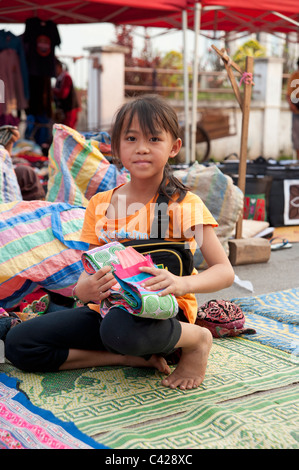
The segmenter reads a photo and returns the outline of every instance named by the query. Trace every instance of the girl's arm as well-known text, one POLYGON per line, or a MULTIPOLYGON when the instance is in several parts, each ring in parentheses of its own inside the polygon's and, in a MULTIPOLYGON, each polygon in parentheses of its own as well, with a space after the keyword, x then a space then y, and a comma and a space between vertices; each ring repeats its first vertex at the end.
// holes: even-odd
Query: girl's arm
POLYGON ((187 292, 202 293, 207 293, 217 291, 230 286, 234 280, 234 271, 228 258, 217 236, 214 228, 210 225, 206 225, 201 228, 196 226, 195 230, 195 238, 201 250, 203 256, 209 268, 203 270, 194 276, 188 276, 187 282, 188 282, 187 292), (202 230, 202 242, 200 246, 200 239, 199 234, 202 230))
POLYGON ((200 248, 204 258, 208 266, 208 268, 194 275, 180 277, 173 274, 168 271, 155 268, 142 268, 142 270, 155 276, 145 283, 145 287, 155 290, 159 290, 163 289, 162 296, 171 293, 177 296, 181 296, 190 293, 207 293, 220 290, 230 286, 234 280, 234 272, 230 262, 217 236, 213 227, 209 225, 195 227, 195 238, 200 248))

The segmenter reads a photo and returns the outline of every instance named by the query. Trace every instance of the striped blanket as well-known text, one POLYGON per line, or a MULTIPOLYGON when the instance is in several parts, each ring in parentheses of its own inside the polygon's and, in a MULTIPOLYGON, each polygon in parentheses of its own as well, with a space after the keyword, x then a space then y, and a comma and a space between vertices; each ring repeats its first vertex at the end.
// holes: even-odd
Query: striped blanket
POLYGON ((7 309, 15 308, 26 295, 41 287, 66 296, 71 296, 72 290, 83 268, 81 257, 82 252, 88 248, 87 244, 79 241, 80 233, 82 227, 85 211, 85 207, 75 207, 65 203, 50 203, 46 201, 18 201, 0 205, 0 307, 7 309))
POLYGON ((118 170, 116 166, 110 163, 103 155, 100 150, 100 142, 92 139, 87 139, 75 130, 60 124, 53 125, 53 142, 49 150, 49 174, 48 189, 46 197, 46 201, 57 202, 67 202, 73 205, 81 205, 86 207, 89 199, 95 194, 112 188, 127 180, 127 174, 118 170))

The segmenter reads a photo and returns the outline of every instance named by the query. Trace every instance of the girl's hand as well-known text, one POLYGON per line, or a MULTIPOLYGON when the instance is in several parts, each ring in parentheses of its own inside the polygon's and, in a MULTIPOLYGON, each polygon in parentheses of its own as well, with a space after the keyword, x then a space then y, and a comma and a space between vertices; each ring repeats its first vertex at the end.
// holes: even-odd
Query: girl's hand
POLYGON ((90 301, 97 303, 99 303, 110 295, 110 290, 115 283, 117 282, 112 273, 110 266, 105 266, 94 274, 90 275, 86 273, 82 273, 78 281, 75 291, 76 295, 82 302, 86 303, 90 301))
POLYGON ((163 290, 158 294, 162 296, 169 294, 172 294, 176 296, 180 296, 185 295, 187 291, 184 287, 185 284, 182 277, 174 275, 169 271, 165 269, 161 269, 153 267, 141 267, 140 271, 148 273, 154 276, 146 281, 141 285, 145 288, 151 291, 163 290))

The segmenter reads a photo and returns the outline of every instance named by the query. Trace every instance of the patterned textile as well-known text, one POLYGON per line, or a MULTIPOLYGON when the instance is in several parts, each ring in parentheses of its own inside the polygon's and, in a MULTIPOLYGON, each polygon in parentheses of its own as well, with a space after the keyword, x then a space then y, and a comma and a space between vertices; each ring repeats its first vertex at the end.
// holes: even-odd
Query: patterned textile
POLYGON ((10 156, 6 149, 0 145, 0 204, 5 203, 16 201, 21 201, 22 197, 16 175, 13 168, 13 164, 10 156))
POLYGON ((20 311, 19 315, 22 320, 46 313, 49 306, 50 300, 48 293, 42 289, 38 289, 38 290, 24 297, 19 307, 20 311))
POLYGON ((251 195, 245 194, 244 199, 244 209, 243 218, 253 220, 263 221, 267 220, 266 203, 266 198, 265 194, 253 194, 251 195))
POLYGON ((96 442, 78 430, 75 425, 61 421, 55 418, 51 412, 42 410, 31 404, 24 394, 16 389, 17 382, 14 378, 9 378, 4 374, 0 374, 0 449, 102 449, 106 447, 96 442))
MULTIPOLYGON (((191 189, 190 190, 199 196, 208 208, 219 225, 215 230, 227 254, 229 253, 228 242, 229 238, 234 234, 236 223, 243 210, 243 193, 233 182, 232 178, 224 174, 218 169, 216 165, 208 166, 201 165, 196 161, 191 167, 185 170, 177 170, 173 174, 191 189)), ((197 249, 194 258, 196 267, 203 267, 206 265, 199 249, 197 249)))
POLYGON ((243 298, 234 298, 233 301, 241 307, 246 317, 246 326, 256 329, 256 334, 250 337, 251 341, 256 341, 295 354, 299 357, 299 288, 295 288, 288 290, 265 294, 259 296, 243 298))
POLYGON ((234 302, 238 303, 244 312, 253 313, 261 315, 279 321, 296 325, 299 325, 299 288, 290 289, 252 297, 238 298, 233 299, 234 302))
POLYGON ((111 146, 111 139, 110 135, 106 132, 102 131, 98 132, 85 132, 81 134, 88 140, 94 140, 98 142, 99 142, 99 149, 104 156, 112 157, 111 146))
POLYGON ((255 330, 244 328, 245 318, 243 311, 237 304, 227 300, 210 300, 198 308, 197 315, 196 324, 208 328, 214 337, 238 336, 241 334, 251 334, 255 333, 255 330))
POLYGON ((122 175, 114 165, 110 164, 100 151, 100 142, 93 140, 87 140, 75 130, 61 124, 55 124, 53 127, 53 141, 49 151, 49 171, 48 190, 46 196, 46 201, 57 202, 65 202, 75 205, 81 205, 86 207, 89 199, 95 194, 113 188, 122 182, 122 175))
POLYGON ((120 242, 112 242, 103 246, 95 248, 82 255, 83 266, 88 273, 93 272, 107 265, 111 266, 117 283, 111 289, 111 295, 102 301, 100 311, 104 317, 113 306, 118 306, 125 309, 132 314, 141 317, 159 319, 166 319, 177 315, 178 311, 178 305, 175 297, 171 294, 161 297, 159 296, 159 292, 150 291, 143 288, 142 283, 146 281, 151 275, 147 273, 143 273, 139 271, 140 267, 145 266, 150 267, 155 266, 150 257, 143 255, 130 246, 124 247, 120 242))
POLYGON ((198 389, 186 390, 172 390, 161 385, 162 374, 153 369, 122 367, 107 367, 65 371, 57 373, 32 373, 22 372, 9 364, 0 365, 4 372, 20 380, 20 389, 25 392, 34 405, 50 410, 57 418, 73 422, 81 431, 111 448, 165 448, 182 449, 223 447, 230 448, 291 448, 298 447, 298 391, 293 384, 299 381, 299 367, 291 354, 238 337, 232 338, 214 339, 204 382, 198 389))
POLYGON ((47 310, 49 306, 50 301, 49 294, 42 289, 38 289, 38 290, 30 294, 26 295, 18 307, 16 312, 11 311, 7 312, 0 306, 0 340, 4 340, 10 328, 21 322, 34 318, 39 315, 44 314, 47 310))
POLYGON ((0 308, 0 340, 3 340, 5 337, 10 328, 11 328, 17 324, 21 321, 15 312, 6 312, 1 306, 0 308))
POLYGON ((293 324, 274 320, 255 313, 246 313, 246 325, 250 328, 255 328, 256 334, 250 336, 250 340, 274 347, 290 353, 299 360, 299 326, 293 324))
POLYGON ((9 204, 0 205, 1 218, 0 223, 0 306, 6 309, 13 309, 21 302, 24 297, 39 288, 44 288, 70 297, 74 286, 83 268, 81 258, 82 252, 88 248, 87 244, 79 241, 80 234, 86 208, 72 206, 62 203, 51 203, 44 201, 22 201, 9 204))
POLYGON ((107 265, 111 266, 113 268, 112 271, 114 271, 113 263, 118 265, 119 259, 117 256, 118 251, 126 249, 121 243, 117 242, 112 242, 107 244, 100 247, 97 247, 82 254, 82 260, 83 266, 85 270, 88 274, 92 274, 103 267, 107 265))

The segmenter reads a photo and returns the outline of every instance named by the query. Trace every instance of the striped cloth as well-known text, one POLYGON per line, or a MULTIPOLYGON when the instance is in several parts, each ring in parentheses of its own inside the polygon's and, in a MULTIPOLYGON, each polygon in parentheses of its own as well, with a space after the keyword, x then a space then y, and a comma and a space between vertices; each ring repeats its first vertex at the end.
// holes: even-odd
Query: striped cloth
POLYGON ((48 189, 46 197, 46 201, 57 202, 67 202, 73 205, 87 206, 88 200, 95 194, 110 189, 127 180, 127 176, 124 172, 120 172, 115 165, 109 163, 100 150, 100 142, 91 139, 89 140, 75 130, 60 124, 53 125, 53 142, 49 150, 49 174, 48 189))
POLYGON ((13 164, 10 156, 6 149, 0 145, 0 203, 7 203, 15 201, 21 201, 22 197, 16 175, 13 168, 13 164))
POLYGON ((73 288, 83 268, 81 258, 82 252, 88 248, 88 244, 79 241, 80 234, 85 212, 85 207, 75 207, 65 203, 50 203, 46 201, 18 201, 6 204, 0 204, 0 308, 9 309, 17 307, 23 297, 41 287, 71 297, 73 288))

